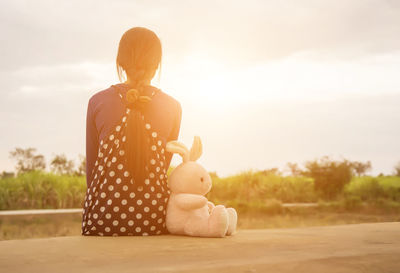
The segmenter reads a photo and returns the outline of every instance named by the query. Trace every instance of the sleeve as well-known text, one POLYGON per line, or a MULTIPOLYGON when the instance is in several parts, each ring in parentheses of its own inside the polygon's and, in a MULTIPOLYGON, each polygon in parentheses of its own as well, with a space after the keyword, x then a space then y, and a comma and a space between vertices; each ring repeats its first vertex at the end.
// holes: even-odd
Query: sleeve
MULTIPOLYGON (((177 111, 173 126, 171 130, 171 132, 167 140, 167 142, 174 140, 177 140, 179 135, 181 122, 182 114, 182 109, 180 104, 178 101, 177 107, 177 111)), ((166 164, 167 168, 169 168, 173 153, 167 152, 166 157, 166 164)))
POLYGON ((98 149, 98 135, 96 127, 92 108, 92 105, 89 100, 86 121, 86 179, 87 185, 88 187, 91 179, 91 177, 92 171, 94 166, 97 155, 98 149))

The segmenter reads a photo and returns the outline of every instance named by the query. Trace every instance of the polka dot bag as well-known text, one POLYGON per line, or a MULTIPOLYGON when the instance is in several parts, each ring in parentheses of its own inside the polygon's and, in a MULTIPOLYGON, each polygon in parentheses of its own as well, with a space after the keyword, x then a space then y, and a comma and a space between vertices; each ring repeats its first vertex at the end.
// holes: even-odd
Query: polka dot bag
POLYGON ((150 160, 146 166, 147 176, 141 186, 137 186, 131 174, 124 166, 124 159, 126 139, 127 117, 132 110, 128 108, 119 122, 106 138, 100 141, 97 159, 91 177, 91 181, 86 193, 82 221, 82 235, 108 236, 137 235, 141 236, 167 234, 165 220, 167 204, 170 192, 167 185, 165 147, 166 143, 160 138, 158 132, 152 128, 151 124, 141 115, 145 123, 146 132, 150 141, 150 160))

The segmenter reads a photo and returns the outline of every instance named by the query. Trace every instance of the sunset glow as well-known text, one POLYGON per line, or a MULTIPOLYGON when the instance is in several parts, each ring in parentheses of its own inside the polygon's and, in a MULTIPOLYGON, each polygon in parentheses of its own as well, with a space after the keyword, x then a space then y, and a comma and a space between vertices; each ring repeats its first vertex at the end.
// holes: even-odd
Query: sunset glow
MULTIPOLYGON (((64 153, 72 159, 84 153, 85 116, 88 99, 94 94, 118 82, 115 64, 117 44, 121 34, 129 27, 141 25, 151 28, 159 35, 163 46, 163 55, 160 81, 155 77, 152 83, 181 102, 183 113, 180 139, 189 144, 194 135, 200 135, 204 143, 204 154, 201 161, 210 171, 214 170, 223 175, 233 174, 248 168, 262 169, 278 167, 283 170, 286 162, 303 162, 323 155, 342 156, 357 160, 372 160, 373 173, 391 173, 394 165, 400 158, 399 130, 400 114, 400 81, 398 75, 400 63, 400 47, 398 40, 400 9, 387 2, 371 1, 368 7, 361 1, 350 1, 345 8, 340 4, 311 2, 307 5, 293 1, 285 4, 268 1, 251 1, 245 4, 235 3, 227 6, 210 2, 183 7, 177 2, 154 5, 145 2, 135 3, 117 1, 115 5, 97 5, 96 16, 86 13, 89 3, 74 2, 79 8, 64 3, 45 16, 46 0, 33 5, 9 1, 2 11, 4 33, 8 42, 1 45, 5 56, 2 62, 1 78, 5 85, 1 94, 2 124, 3 140, 0 145, 0 162, 4 169, 13 170, 7 153, 15 146, 35 146, 45 155, 64 153), (67 15, 68 11, 74 13, 74 21, 67 15), (207 21, 201 15, 203 11, 208 13, 207 21), (370 20, 374 22, 374 28, 368 28, 370 20), (30 6, 21 13, 21 7, 25 5, 30 6), (209 11, 209 5, 215 5, 215 9, 209 11)), ((177 164, 179 159, 174 157, 172 164, 177 164)))

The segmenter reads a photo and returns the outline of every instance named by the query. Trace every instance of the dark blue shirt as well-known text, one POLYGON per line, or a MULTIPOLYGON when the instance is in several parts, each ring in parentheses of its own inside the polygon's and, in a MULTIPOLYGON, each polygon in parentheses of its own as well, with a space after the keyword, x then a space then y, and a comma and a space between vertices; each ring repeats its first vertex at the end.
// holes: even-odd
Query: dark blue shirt
MULTIPOLYGON (((125 84, 117 84, 95 94, 91 97, 88 104, 86 126, 86 171, 87 185, 89 185, 90 178, 98 153, 99 144, 109 133, 115 126, 124 114, 126 110, 126 106, 119 95, 120 92, 125 99, 126 90, 129 90, 129 86, 125 84)), ((150 92, 155 91, 155 95, 147 105, 143 113, 146 118, 159 133, 160 137, 166 142, 173 140, 177 140, 179 134, 182 112, 180 103, 172 97, 153 86, 146 86, 144 92, 150 92)), ((172 157, 172 153, 166 152, 166 164, 168 169, 172 157)))

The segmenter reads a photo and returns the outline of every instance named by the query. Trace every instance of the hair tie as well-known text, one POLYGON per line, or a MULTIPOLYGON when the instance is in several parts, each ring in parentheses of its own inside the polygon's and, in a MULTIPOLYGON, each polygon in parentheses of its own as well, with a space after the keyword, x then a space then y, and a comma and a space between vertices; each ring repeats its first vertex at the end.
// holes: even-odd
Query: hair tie
POLYGON ((129 104, 132 104, 138 101, 138 102, 142 103, 146 103, 152 100, 151 99, 149 96, 141 96, 139 90, 135 89, 131 89, 127 91, 126 95, 126 99, 129 104))

